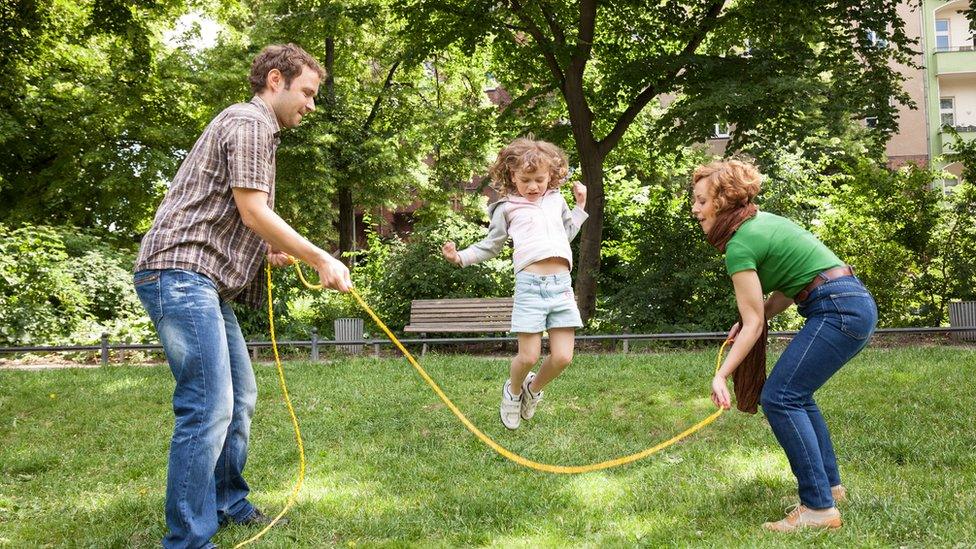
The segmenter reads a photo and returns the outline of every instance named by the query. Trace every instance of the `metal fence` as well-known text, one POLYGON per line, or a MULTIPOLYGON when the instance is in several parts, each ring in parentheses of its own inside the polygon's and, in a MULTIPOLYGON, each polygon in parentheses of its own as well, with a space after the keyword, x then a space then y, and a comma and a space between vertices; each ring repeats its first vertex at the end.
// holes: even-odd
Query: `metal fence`
MULTIPOLYGON (((108 333, 103 333, 99 345, 38 346, 0 347, 0 354, 20 353, 99 352, 101 365, 108 365, 111 351, 163 351, 161 344, 151 344, 110 342, 108 333)), ((624 354, 629 352, 630 343, 638 341, 669 341, 722 340, 727 336, 727 332, 687 332, 681 333, 635 334, 630 333, 616 334, 582 334, 576 336, 577 341, 622 341, 624 354)), ((387 339, 330 340, 319 338, 317 329, 312 329, 309 340, 280 340, 276 342, 280 348, 309 348, 311 361, 319 360, 320 350, 324 347, 369 346, 376 357, 380 357, 381 347, 394 345, 387 339)), ((512 336, 482 337, 409 338, 399 340, 405 345, 469 344, 499 342, 517 342, 517 337, 512 336)), ((899 335, 907 336, 924 335, 944 335, 973 333, 975 326, 951 327, 889 328, 876 330, 875 336, 899 335)), ((258 350, 272 347, 271 341, 252 341, 245 344, 254 353, 258 350)), ((770 331, 770 337, 779 338, 793 337, 798 331, 770 331)))

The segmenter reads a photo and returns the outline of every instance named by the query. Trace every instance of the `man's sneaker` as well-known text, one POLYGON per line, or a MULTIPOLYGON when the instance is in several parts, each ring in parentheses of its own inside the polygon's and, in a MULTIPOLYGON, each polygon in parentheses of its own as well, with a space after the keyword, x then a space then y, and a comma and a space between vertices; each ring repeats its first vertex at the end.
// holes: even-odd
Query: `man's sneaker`
POLYGON ((832 497, 835 503, 841 503, 847 501, 847 492, 846 488, 842 485, 831 486, 832 497))
POLYGON ((802 505, 798 505, 788 513, 781 521, 763 523, 763 529, 779 532, 792 532, 801 529, 836 529, 842 527, 842 522, 839 511, 835 507, 823 510, 812 510, 802 505))
POLYGON ((536 376, 534 372, 527 375, 522 385, 521 404, 520 415, 522 419, 529 420, 534 416, 537 406, 543 397, 543 392, 534 393, 528 388, 536 376))
MULTIPOLYGON (((256 508, 246 519, 236 522, 236 524, 244 526, 258 526, 262 527, 266 526, 272 522, 273 518, 266 515, 256 508)), ((290 522, 287 517, 283 517, 275 523, 275 526, 282 526, 286 525, 290 522)))
POLYGON ((507 379, 503 386, 500 408, 500 417, 502 422, 505 427, 511 430, 517 429, 520 424, 521 395, 517 397, 512 395, 510 391, 511 383, 507 379))

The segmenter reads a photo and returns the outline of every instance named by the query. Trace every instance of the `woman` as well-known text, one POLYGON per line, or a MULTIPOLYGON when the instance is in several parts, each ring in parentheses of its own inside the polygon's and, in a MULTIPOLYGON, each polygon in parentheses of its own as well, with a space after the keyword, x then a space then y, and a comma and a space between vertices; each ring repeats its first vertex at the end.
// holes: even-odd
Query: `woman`
POLYGON ((842 522, 835 504, 847 498, 826 424, 812 394, 866 345, 878 322, 875 300, 849 267, 813 235, 786 218, 758 210, 752 201, 760 190, 760 175, 754 166, 732 159, 701 166, 693 174, 694 203, 691 209, 711 244, 726 254, 726 268, 731 277, 741 320, 729 331, 734 343, 712 382, 712 401, 728 410, 731 400, 726 380, 733 373, 739 409, 754 412, 756 394, 779 443, 785 451, 798 484, 800 504, 782 520, 764 523, 764 529, 789 532, 800 528, 839 528, 842 522), (766 321, 795 303, 805 323, 775 365, 765 383, 765 343, 766 321))

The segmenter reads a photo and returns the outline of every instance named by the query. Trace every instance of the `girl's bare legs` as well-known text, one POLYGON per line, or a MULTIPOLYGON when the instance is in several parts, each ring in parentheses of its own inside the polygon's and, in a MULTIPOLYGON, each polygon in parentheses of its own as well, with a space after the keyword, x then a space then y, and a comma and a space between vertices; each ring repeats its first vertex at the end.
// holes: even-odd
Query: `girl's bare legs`
MULTIPOLYGON (((573 359, 575 340, 575 328, 553 328, 549 330, 550 352, 544 361, 538 373, 528 388, 534 393, 539 393, 552 380, 560 375, 573 359)), ((515 368, 513 360, 512 375, 512 386, 515 387, 515 368)), ((529 370, 525 370, 518 382, 524 379, 529 370)), ((540 336, 538 341, 541 348, 541 334, 533 334, 540 336)), ((537 350, 535 358, 539 356, 537 350)), ((522 344, 520 339, 520 349, 522 344)))
POLYGON ((532 369, 538 361, 541 353, 541 349, 542 333, 518 333, 518 353, 512 360, 510 370, 510 390, 513 396, 519 396, 522 391, 522 385, 527 375, 532 369))

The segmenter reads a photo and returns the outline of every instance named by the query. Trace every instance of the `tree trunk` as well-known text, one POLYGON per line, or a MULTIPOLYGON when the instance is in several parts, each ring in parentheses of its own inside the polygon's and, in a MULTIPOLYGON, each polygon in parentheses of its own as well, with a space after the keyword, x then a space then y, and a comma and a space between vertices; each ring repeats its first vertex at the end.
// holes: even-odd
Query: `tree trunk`
MULTIPOLYGON (((339 251, 340 260, 350 267, 353 259, 345 253, 355 250, 355 212, 351 187, 340 187, 336 193, 336 198, 338 213, 339 251)), ((334 120, 336 104, 334 71, 335 49, 335 38, 326 36, 326 45, 325 68, 326 72, 325 85, 325 100, 329 119, 334 120)), ((334 149, 334 153, 338 153, 338 149, 334 149)))
POLYGON ((350 188, 340 188, 337 193, 339 212, 339 246, 340 258, 344 264, 351 267, 352 259, 344 253, 354 251, 356 243, 355 238, 355 211, 352 192, 350 188))
POLYGON ((578 146, 582 171, 582 182, 587 188, 586 212, 590 215, 581 228, 580 254, 576 282, 577 301, 584 324, 594 316, 598 277, 600 268, 605 202, 602 159, 595 147, 578 146))
POLYGON ((583 74, 585 59, 576 59, 565 72, 565 79, 561 84, 561 91, 566 102, 575 143, 582 171, 582 182, 587 188, 586 212, 590 215, 581 228, 580 253, 576 283, 577 302, 584 325, 594 314, 601 252, 604 209, 603 166, 604 153, 593 135, 593 114, 587 104, 584 89, 583 74))
POLYGON ((324 68, 326 72, 325 87, 326 85, 326 100, 330 109, 330 115, 334 115, 332 111, 335 105, 334 72, 335 46, 335 38, 330 36, 326 38, 326 51, 325 64, 324 68))

